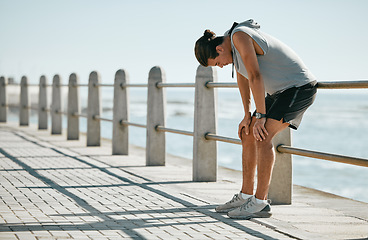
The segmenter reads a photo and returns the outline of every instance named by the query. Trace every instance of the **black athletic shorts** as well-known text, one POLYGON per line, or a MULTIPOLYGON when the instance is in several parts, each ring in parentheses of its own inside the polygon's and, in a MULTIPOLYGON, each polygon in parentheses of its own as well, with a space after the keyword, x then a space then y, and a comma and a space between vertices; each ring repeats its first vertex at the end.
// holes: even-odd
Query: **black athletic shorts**
MULTIPOLYGON (((268 93, 265 99, 266 109, 266 118, 274 119, 280 121, 282 118, 284 122, 290 123, 289 127, 296 130, 300 124, 304 113, 310 105, 311 106, 315 99, 317 90, 317 81, 315 81, 299 87, 293 87, 277 93, 270 95, 268 93)), ((255 111, 253 115, 255 115, 255 111)))

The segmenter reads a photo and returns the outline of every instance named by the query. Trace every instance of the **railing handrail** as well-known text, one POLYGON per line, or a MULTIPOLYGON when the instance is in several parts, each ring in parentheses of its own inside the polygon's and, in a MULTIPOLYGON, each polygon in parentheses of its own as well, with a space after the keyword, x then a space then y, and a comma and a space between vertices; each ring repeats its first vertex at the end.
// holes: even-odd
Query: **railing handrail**
POLYGON ((148 84, 121 84, 120 86, 123 88, 128 87, 148 87, 148 84))
POLYGON ((133 126, 143 128, 147 128, 147 126, 143 124, 129 122, 124 120, 121 120, 119 121, 120 125, 133 126))
POLYGON ((95 120, 104 121, 110 122, 114 122, 113 121, 112 119, 103 118, 98 115, 93 115, 93 117, 91 117, 95 120))
MULTIPOLYGON (((318 81, 317 88, 326 89, 347 89, 364 88, 368 88, 368 80, 343 80, 339 81, 318 81)), ((222 88, 238 88, 237 82, 208 82, 205 87, 222 88)), ((164 87, 195 87, 195 83, 157 83, 157 87, 161 88, 164 87)), ((147 84, 142 84, 136 83, 138 84, 125 84, 121 87, 147 87, 147 84)), ((102 83, 94 86, 113 87, 113 84, 104 84, 102 83)), ((88 87, 88 84, 74 84, 73 87, 88 87)), ((20 83, 7 83, 6 86, 20 86, 20 83)), ((30 83, 26 86, 33 87, 38 87, 40 84, 32 84, 30 83)), ((58 84, 57 87, 68 87, 68 84, 58 84)), ((47 84, 44 86, 50 87, 54 86, 51 84, 47 84)))
POLYGON ((226 136, 217 135, 212 133, 206 133, 204 137, 205 137, 206 140, 212 140, 219 141, 223 142, 236 144, 240 145, 242 144, 240 139, 226 137, 226 136))
POLYGON ((193 88, 195 87, 195 83, 158 83, 157 82, 156 87, 160 88, 167 87, 176 87, 180 88, 185 87, 193 87, 193 88))
POLYGON ((208 82, 204 85, 208 88, 222 88, 220 87, 227 88, 237 88, 238 86, 239 85, 235 82, 208 82))
POLYGON ((163 126, 156 126, 156 130, 158 131, 167 132, 174 133, 182 135, 193 136, 194 133, 189 131, 182 130, 170 128, 167 128, 163 126))
MULTIPOLYGON (((69 84, 61 84, 60 75, 54 75, 53 84, 47 84, 45 76, 41 76, 39 84, 28 84, 27 77, 23 76, 20 84, 8 84, 4 77, 0 77, 0 91, 2 97, 7 85, 20 86, 20 100, 18 105, 8 104, 5 97, 0 98, 0 121, 4 121, 4 107, 18 107, 20 112, 20 126, 28 125, 29 117, 29 110, 38 110, 39 122, 39 129, 47 129, 47 112, 51 112, 52 134, 61 134, 62 116, 67 114, 68 120, 68 140, 79 140, 79 117, 87 118, 87 146, 100 146, 101 132, 101 121, 111 122, 113 130, 112 143, 112 154, 128 154, 129 145, 128 126, 147 128, 146 157, 146 166, 155 165, 161 166, 165 165, 165 132, 184 135, 193 136, 193 181, 216 181, 217 171, 217 141, 240 145, 242 141, 237 138, 232 138, 216 134, 216 112, 214 88, 238 88, 237 82, 217 82, 217 78, 213 68, 205 68, 200 66, 197 70, 195 83, 166 83, 165 75, 160 67, 153 67, 149 74, 148 84, 129 84, 128 77, 123 69, 116 72, 114 84, 101 83, 97 72, 91 72, 88 84, 79 84, 76 73, 70 74, 69 84), (194 117, 194 132, 165 127, 165 108, 166 103, 163 88, 195 88, 194 117), (131 87, 140 87, 147 88, 147 125, 128 121, 128 94, 126 90, 131 87), (101 104, 99 87, 114 87, 113 119, 101 117, 100 108, 101 104), (78 87, 88 87, 88 109, 87 114, 79 114, 78 87), (39 87, 39 101, 37 108, 29 104, 27 87, 39 87), (61 87, 69 87, 68 98, 68 109, 66 113, 61 110, 61 87), (52 103, 50 109, 47 108, 46 87, 52 87, 52 103)), ((272 174, 279 183, 272 187, 273 181, 272 179, 269 196, 275 203, 291 203, 291 193, 292 171, 285 171, 292 168, 292 155, 297 155, 359 166, 368 167, 368 159, 339 155, 291 147, 291 140, 290 129, 287 128, 272 139, 276 150, 276 163, 272 174)), ((347 89, 368 88, 368 80, 359 80, 357 81, 321 81, 317 83, 317 89, 347 89)))
POLYGON ((359 166, 368 167, 368 159, 353 157, 341 155, 315 151, 298 148, 290 146, 282 145, 280 145, 276 147, 277 151, 281 153, 285 153, 302 156, 319 159, 342 163, 359 166))
POLYGON ((74 113, 70 114, 75 117, 79 117, 88 118, 88 116, 84 114, 74 113))
POLYGON ((355 81, 322 81, 317 83, 317 88, 324 89, 351 89, 364 88, 368 88, 368 80, 357 80, 355 81))
MULTIPOLYGON (((276 148, 278 152, 326 160, 336 162, 368 167, 368 160, 366 159, 356 158, 352 157, 309 150, 301 149, 289 146, 281 145, 276 148)), ((356 80, 354 81, 322 81, 317 83, 317 88, 324 89, 345 89, 368 88, 368 80, 356 80)), ((222 136, 211 133, 207 133, 204 137, 208 140, 218 141, 241 145, 241 140, 239 139, 222 136)), ((205 86, 208 88, 237 88, 238 86, 236 82, 206 82, 205 86)), ((195 87, 195 83, 157 83, 156 88, 177 87, 179 88, 184 87, 195 87)), ((161 126, 157 126, 156 131, 168 132, 190 136, 193 136, 193 132, 186 131, 178 129, 168 128, 161 126)), ((142 124, 125 121, 120 121, 122 125, 146 128, 147 126, 142 124)), ((147 87, 149 84, 121 84, 121 88, 128 87, 147 87)), ((101 121, 113 122, 112 119, 103 118, 97 115, 92 118, 101 121)), ((95 87, 113 87, 113 84, 94 84, 95 87)), ((77 113, 73 113, 71 116, 88 118, 89 116, 77 113)), ((88 84, 72 84, 73 87, 88 87, 88 84)), ((6 104, 5 107, 20 107, 20 104, 6 104)), ((56 84, 56 87, 65 87, 70 85, 64 84, 56 84)), ((56 111, 57 114, 67 115, 67 112, 56 111)), ((36 111, 39 108, 33 107, 25 107, 36 111)), ((39 86, 39 84, 26 84, 26 86, 39 86)), ((21 86, 21 84, 6 84, 4 85, 21 86)), ((42 111, 51 111, 48 109, 42 109, 42 111)), ((52 86, 54 85, 46 84, 44 86, 52 86)))

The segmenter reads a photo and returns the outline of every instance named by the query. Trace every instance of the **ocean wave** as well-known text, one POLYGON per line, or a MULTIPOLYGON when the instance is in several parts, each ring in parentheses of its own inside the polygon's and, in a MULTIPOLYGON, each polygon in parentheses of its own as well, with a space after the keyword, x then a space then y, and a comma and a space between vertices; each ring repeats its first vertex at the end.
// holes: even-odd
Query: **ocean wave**
POLYGON ((131 100, 130 103, 133 104, 145 104, 146 106, 147 102, 146 100, 131 100))
POLYGON ((167 103, 170 104, 186 105, 194 105, 194 103, 189 101, 172 100, 168 100, 167 103))
POLYGON ((176 112, 170 114, 173 116, 187 116, 190 115, 186 113, 181 111, 174 111, 176 112))

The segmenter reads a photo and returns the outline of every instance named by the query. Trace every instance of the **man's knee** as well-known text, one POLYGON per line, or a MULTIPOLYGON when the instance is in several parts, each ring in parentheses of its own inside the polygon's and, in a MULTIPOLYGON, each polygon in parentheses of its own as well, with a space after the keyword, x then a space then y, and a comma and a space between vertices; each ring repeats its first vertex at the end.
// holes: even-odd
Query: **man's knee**
POLYGON ((242 142, 243 143, 254 143, 255 141, 255 139, 252 133, 250 132, 252 131, 249 131, 248 135, 246 131, 244 127, 241 132, 242 142))
POLYGON ((267 136, 266 139, 265 139, 261 141, 256 141, 256 145, 258 149, 268 149, 273 147, 272 138, 272 137, 267 136))

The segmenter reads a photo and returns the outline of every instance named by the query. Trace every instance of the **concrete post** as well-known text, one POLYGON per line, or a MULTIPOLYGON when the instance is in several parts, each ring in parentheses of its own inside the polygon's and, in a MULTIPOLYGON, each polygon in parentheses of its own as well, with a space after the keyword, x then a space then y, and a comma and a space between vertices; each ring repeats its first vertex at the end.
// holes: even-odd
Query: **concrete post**
POLYGON ((29 124, 29 102, 28 85, 28 81, 26 76, 23 76, 21 79, 21 89, 20 94, 19 115, 20 126, 28 126, 29 124))
POLYGON ((114 92, 113 117, 113 124, 112 147, 112 155, 128 155, 129 149, 129 127, 119 124, 123 120, 128 121, 128 113, 129 115, 128 106, 128 93, 127 88, 122 86, 129 82, 129 78, 127 73, 121 69, 115 73, 114 92))
POLYGON ((100 111, 101 113, 100 106, 101 108, 100 99, 100 88, 98 85, 100 82, 99 78, 99 74, 94 71, 90 73, 89 78, 88 95, 87 124, 87 146, 100 146, 100 121, 96 119, 95 120, 95 116, 100 116, 100 111))
POLYGON ((48 121, 47 102, 47 80, 45 76, 41 76, 40 78, 39 87, 38 106, 38 129, 47 129, 48 127, 48 121))
MULTIPOLYGON (((275 150, 276 159, 272 175, 268 198, 271 199, 273 204, 291 204, 292 202, 292 154, 286 154, 280 153, 275 150)), ((273 142, 275 148, 280 144, 284 144, 291 147, 291 133, 290 128, 287 128, 274 137, 273 142)))
POLYGON ((146 150, 146 166, 165 166, 165 157, 166 153, 165 142, 165 133, 156 130, 156 125, 165 126, 165 119, 166 99, 165 92, 163 88, 157 88, 157 84, 161 82, 166 82, 165 73, 161 67, 156 66, 151 69, 149 73, 148 86, 147 109, 147 127, 146 150))
POLYGON ((74 115, 76 113, 80 114, 79 113, 79 95, 78 78, 76 74, 72 73, 69 77, 68 95, 68 99, 67 120, 67 140, 78 140, 79 138, 79 117, 74 115))
POLYGON ((7 80, 4 76, 0 77, 0 122, 6 122, 7 120, 7 95, 6 90, 7 80))
POLYGON ((62 124, 61 103, 61 90, 60 86, 61 82, 60 77, 59 75, 55 75, 53 78, 52 92, 52 96, 51 113, 51 134, 61 134, 62 132, 62 124))
POLYGON ((208 82, 217 82, 217 71, 212 67, 207 67, 199 66, 196 73, 194 117, 193 161, 193 181, 216 181, 217 177, 217 141, 205 140, 205 133, 212 133, 216 134, 217 122, 217 118, 216 93, 214 88, 208 88, 204 85, 208 82))

